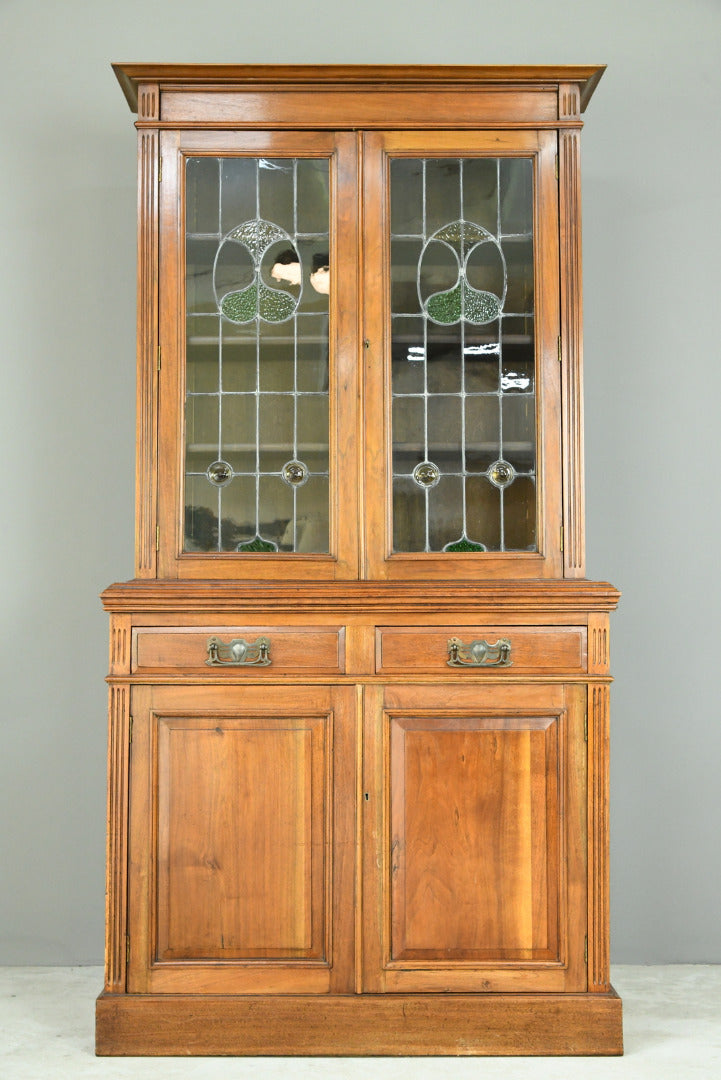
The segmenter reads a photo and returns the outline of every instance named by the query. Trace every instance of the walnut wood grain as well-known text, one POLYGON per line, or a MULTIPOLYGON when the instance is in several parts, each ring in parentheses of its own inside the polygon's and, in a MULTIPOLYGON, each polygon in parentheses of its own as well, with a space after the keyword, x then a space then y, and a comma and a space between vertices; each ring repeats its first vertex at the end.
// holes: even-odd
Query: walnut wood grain
POLYGON ((466 626, 450 625, 426 630, 415 628, 379 627, 376 632, 377 650, 376 671, 381 674, 413 674, 417 672, 434 672, 440 675, 448 675, 451 670, 457 673, 480 672, 490 673, 551 672, 579 673, 586 670, 586 633, 582 628, 574 627, 555 628, 545 627, 524 628, 504 626, 466 626), (448 663, 449 656, 448 641, 453 636, 460 637, 465 645, 474 640, 484 640, 493 645, 498 639, 505 638, 511 642, 509 667, 465 668, 450 669, 448 663))
POLYGON ((412 89, 428 84, 457 91, 483 83, 487 86, 505 86, 515 91, 520 87, 555 87, 561 82, 578 84, 581 108, 583 112, 606 66, 544 65, 524 66, 394 65, 199 65, 114 63, 113 68, 132 111, 138 111, 138 86, 144 82, 159 82, 164 90, 178 87, 213 89, 221 93, 229 87, 246 87, 296 85, 311 93, 324 85, 340 85, 357 92, 374 85, 382 90, 402 86, 412 89))
POLYGON ((500 994, 486 995, 405 994, 354 996, 243 996, 100 996, 96 1005, 97 1054, 150 1055, 316 1056, 320 1055, 451 1056, 486 1055, 616 1055, 624 1053, 620 1000, 614 992, 595 995, 500 994))
POLYGON ((397 584, 366 582, 349 583, 233 582, 224 581, 150 582, 135 580, 112 585, 102 593, 103 605, 108 612, 219 612, 256 610, 305 612, 318 610, 361 614, 388 611, 437 613, 439 608, 461 612, 525 612, 540 615, 556 612, 572 619, 576 613, 594 611, 613 611, 621 594, 609 583, 586 581, 500 581, 482 583, 469 579, 443 583, 441 587, 420 583, 397 584))

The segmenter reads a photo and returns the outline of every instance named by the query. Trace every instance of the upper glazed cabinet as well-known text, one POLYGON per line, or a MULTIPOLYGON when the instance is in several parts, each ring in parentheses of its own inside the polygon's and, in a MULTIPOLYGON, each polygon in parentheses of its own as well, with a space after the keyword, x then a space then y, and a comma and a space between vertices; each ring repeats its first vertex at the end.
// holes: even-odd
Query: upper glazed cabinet
POLYGON ((582 109, 603 69, 541 69, 493 69, 493 84, 478 90, 479 69, 436 72, 434 94, 410 73, 352 69, 354 94, 333 82, 332 69, 315 82, 312 69, 234 69, 232 82, 213 68, 213 85, 203 86, 203 69, 152 69, 152 86, 140 66, 117 68, 141 128, 140 434, 137 575, 141 577, 254 580, 558 578, 583 576, 580 381, 577 133, 582 109))

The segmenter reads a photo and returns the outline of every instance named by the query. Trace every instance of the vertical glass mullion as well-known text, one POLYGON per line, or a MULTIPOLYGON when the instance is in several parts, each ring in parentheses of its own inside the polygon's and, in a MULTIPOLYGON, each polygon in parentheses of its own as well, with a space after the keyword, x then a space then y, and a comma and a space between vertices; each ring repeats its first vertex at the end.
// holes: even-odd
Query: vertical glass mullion
MULTIPOLYGON (((217 459, 221 460, 223 447, 222 434, 223 392, 222 363, 223 358, 222 351, 222 337, 220 321, 218 319, 218 450, 217 459)), ((215 159, 218 171, 218 211, 217 232, 220 236, 222 216, 221 210, 222 204, 222 164, 220 159, 215 159)), ((218 522, 217 535, 217 550, 222 552, 222 494, 223 488, 219 486, 218 491, 217 518, 218 522)))
MULTIPOLYGON (((428 434, 428 378, 427 329, 427 316, 424 316, 424 365, 423 369, 424 379, 423 391, 424 413, 423 419, 424 427, 423 435, 424 439, 424 461, 429 460, 428 434)), ((426 178, 426 162, 424 158, 422 166, 422 238, 424 246, 427 240, 427 201, 426 178)), ((425 552, 430 552, 430 524, 429 489, 425 488, 424 493, 425 539, 424 548, 425 552)))
MULTIPOLYGON (((255 409, 256 413, 255 430, 255 536, 260 537, 259 497, 260 493, 260 327, 259 314, 255 314, 256 356, 255 409)), ((256 220, 260 220, 260 160, 256 157, 255 165, 256 220)))
MULTIPOLYGON (((462 306, 461 311, 462 315, 460 327, 461 331, 461 388, 460 392, 461 404, 461 466, 462 478, 461 482, 463 538, 467 540, 467 514, 466 491, 466 403, 465 380, 465 323, 462 294, 461 302, 462 306)), ((464 191, 464 162, 461 158, 459 165, 460 209, 461 220, 465 220, 464 191)))
MULTIPOLYGON (((297 351, 298 347, 297 322, 297 311, 293 316, 293 460, 298 461, 298 390, 297 351)), ((296 251, 298 244, 297 164, 297 159, 293 159, 293 240, 296 251)), ((297 551, 297 524, 298 520, 297 509, 297 487, 292 487, 293 499, 293 521, 292 525, 293 541, 293 551, 297 551)))

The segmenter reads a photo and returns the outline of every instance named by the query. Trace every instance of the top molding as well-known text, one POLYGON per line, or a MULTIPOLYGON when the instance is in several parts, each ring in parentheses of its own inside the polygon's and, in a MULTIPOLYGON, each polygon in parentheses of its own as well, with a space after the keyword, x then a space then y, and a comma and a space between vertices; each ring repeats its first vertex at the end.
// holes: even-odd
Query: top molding
POLYGON ((584 111, 606 66, 579 66, 569 65, 539 66, 359 65, 189 65, 138 63, 114 63, 113 67, 132 112, 138 112, 138 89, 141 84, 156 84, 162 89, 202 87, 206 90, 235 90, 268 88, 301 89, 305 91, 351 88, 406 90, 427 88, 456 90, 462 87, 476 89, 491 87, 557 90, 563 85, 573 84, 579 88, 580 112, 584 111))

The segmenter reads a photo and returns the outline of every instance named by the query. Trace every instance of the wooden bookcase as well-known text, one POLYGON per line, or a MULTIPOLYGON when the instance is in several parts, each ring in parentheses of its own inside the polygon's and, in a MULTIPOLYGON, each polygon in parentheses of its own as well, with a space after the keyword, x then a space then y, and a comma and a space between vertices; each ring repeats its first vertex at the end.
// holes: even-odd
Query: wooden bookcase
POLYGON ((99 1054, 621 1054, 621 1003, 608 981, 608 620, 620 596, 612 586, 584 578, 579 141, 583 113, 602 67, 339 67, 115 65, 139 132, 137 577, 102 594, 111 620, 106 983, 96 1007, 99 1054))

